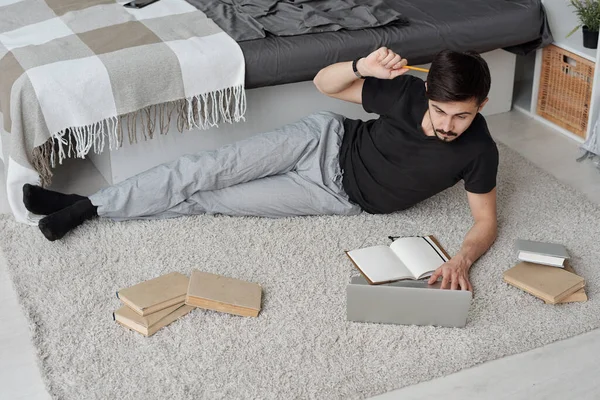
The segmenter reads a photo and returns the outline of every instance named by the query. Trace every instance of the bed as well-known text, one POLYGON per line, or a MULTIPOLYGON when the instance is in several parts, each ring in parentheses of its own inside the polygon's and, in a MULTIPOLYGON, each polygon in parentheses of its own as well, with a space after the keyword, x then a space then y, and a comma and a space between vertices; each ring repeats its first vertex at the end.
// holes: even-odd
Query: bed
MULTIPOLYGON (((247 102, 245 122, 222 125, 205 130, 197 128, 179 135, 175 120, 167 135, 155 135, 153 139, 132 144, 125 140, 118 150, 86 153, 108 184, 116 183, 154 166, 174 159, 184 154, 213 148, 263 132, 271 130, 316 111, 329 110, 354 118, 367 119, 377 117, 365 112, 361 106, 326 97, 317 91, 311 81, 319 69, 336 62, 347 61, 363 56, 381 46, 387 46, 409 60, 410 64, 426 66, 438 51, 447 48, 458 50, 474 50, 482 54, 489 64, 492 76, 490 99, 482 114, 487 115, 508 111, 511 107, 516 54, 527 54, 553 41, 540 0, 474 0, 452 1, 426 0, 376 0, 366 3, 353 0, 186 0, 190 9, 192 4, 205 13, 232 38, 237 39, 245 61, 245 82, 247 102), (243 25, 231 21, 250 20, 246 17, 224 12, 220 4, 246 4, 252 6, 263 4, 309 5, 313 3, 322 7, 327 5, 348 4, 355 2, 377 7, 383 17, 379 26, 365 28, 360 26, 339 30, 335 23, 326 29, 300 34, 293 32, 301 21, 279 16, 286 28, 284 33, 267 29, 250 32, 243 25), (387 12, 395 18, 386 18, 387 12)), ((168 8, 184 0, 162 0, 146 8, 157 7, 168 8)), ((198 69, 198 79, 208 79, 198 69)), ((422 73, 414 73, 424 78, 422 73)))
MULTIPOLYGON (((231 125, 227 124, 205 131, 196 130, 182 134, 164 135, 132 145, 126 142, 118 151, 90 154, 90 158, 109 184, 116 183, 158 164, 170 161, 183 154, 210 149, 263 132, 271 130, 316 111, 329 110, 352 118, 367 119, 377 117, 365 112, 360 106, 329 98, 318 92, 311 81, 319 69, 332 63, 351 60, 384 45, 398 52, 413 65, 427 66, 436 53, 445 48, 460 50, 472 49, 479 52, 488 63, 492 76, 491 98, 482 113, 488 115, 509 111, 511 107, 516 55, 527 54, 552 42, 552 37, 541 2, 537 0, 471 0, 451 1, 429 0, 384 0, 384 5, 408 18, 408 24, 394 24, 368 29, 335 31, 289 36, 275 35, 268 32, 258 39, 249 39, 247 32, 229 21, 233 16, 218 11, 218 0, 185 0, 204 12, 233 38, 237 38, 246 62, 247 109, 245 122, 231 125)), ((245 2, 251 0, 222 0, 222 3, 245 2)), ((415 71, 415 75, 425 78, 424 74, 415 71)), ((292 2, 313 0, 288 0, 292 2)))
POLYGON ((403 23, 361 30, 346 30, 290 36, 276 36, 267 32, 264 38, 247 39, 260 36, 243 23, 231 23, 232 16, 216 5, 228 3, 232 0, 186 0, 204 12, 227 33, 238 41, 246 60, 246 88, 256 88, 311 80, 321 68, 336 62, 351 60, 367 54, 382 45, 391 48, 414 64, 428 64, 437 52, 447 48, 455 50, 473 50, 483 53, 502 48, 516 54, 526 54, 553 42, 541 1, 537 0, 388 0, 383 2, 385 6, 407 18, 408 24, 403 23))

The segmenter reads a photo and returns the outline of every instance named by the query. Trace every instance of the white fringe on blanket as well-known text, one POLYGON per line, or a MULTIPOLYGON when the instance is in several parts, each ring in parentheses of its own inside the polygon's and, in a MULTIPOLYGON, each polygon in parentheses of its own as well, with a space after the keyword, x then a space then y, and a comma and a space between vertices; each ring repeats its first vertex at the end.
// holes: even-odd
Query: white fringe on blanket
POLYGON ((130 144, 137 143, 138 139, 138 132, 142 134, 145 140, 152 139, 158 127, 160 134, 168 133, 173 112, 176 112, 177 122, 177 127, 180 132, 197 128, 205 130, 217 126, 221 122, 233 123, 245 120, 244 116, 246 111, 246 97, 243 85, 232 87, 171 102, 150 106, 132 113, 108 118, 102 121, 86 126, 68 128, 58 132, 43 145, 37 147, 34 151, 34 164, 40 174, 42 183, 49 182, 52 175, 51 168, 55 167, 57 158, 60 165, 66 157, 73 157, 84 158, 92 150, 97 154, 103 151, 107 142, 110 150, 117 149, 123 145, 123 125, 126 125, 130 144))

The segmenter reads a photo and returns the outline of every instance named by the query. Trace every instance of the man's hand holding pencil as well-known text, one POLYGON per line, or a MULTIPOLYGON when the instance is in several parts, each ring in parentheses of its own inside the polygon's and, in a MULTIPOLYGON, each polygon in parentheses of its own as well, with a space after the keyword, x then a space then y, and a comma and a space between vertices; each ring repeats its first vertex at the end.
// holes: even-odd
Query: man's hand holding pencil
POLYGON ((369 76, 381 79, 393 79, 407 72, 411 69, 425 72, 429 72, 421 68, 407 66, 407 61, 393 51, 385 47, 381 47, 370 54, 366 57, 359 59, 356 65, 359 73, 363 76, 369 76))

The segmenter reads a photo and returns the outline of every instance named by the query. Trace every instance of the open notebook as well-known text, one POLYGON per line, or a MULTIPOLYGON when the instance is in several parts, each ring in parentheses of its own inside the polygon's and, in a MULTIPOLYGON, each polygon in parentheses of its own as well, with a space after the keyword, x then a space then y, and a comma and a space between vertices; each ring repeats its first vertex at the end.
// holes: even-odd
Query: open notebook
POLYGON ((450 257, 432 235, 422 237, 404 237, 394 240, 390 246, 380 245, 345 252, 370 284, 378 284, 407 279, 422 279, 430 277, 434 271, 446 262, 450 257))

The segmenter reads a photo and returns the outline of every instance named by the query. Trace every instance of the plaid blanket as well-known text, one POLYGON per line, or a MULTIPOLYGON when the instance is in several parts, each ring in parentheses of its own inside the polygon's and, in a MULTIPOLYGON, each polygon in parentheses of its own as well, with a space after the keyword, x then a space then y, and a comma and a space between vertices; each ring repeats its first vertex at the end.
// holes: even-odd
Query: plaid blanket
POLYGON ((141 9, 123 8, 125 1, 105 0, 0 0, 0 141, 7 179, 7 190, 11 208, 17 220, 27 222, 27 213, 22 203, 22 187, 23 183, 48 184, 52 175, 51 168, 68 156, 83 157, 91 151, 102 152, 106 146, 112 149, 121 146, 125 134, 131 142, 167 132, 171 118, 176 118, 180 131, 196 127, 208 128, 220 122, 235 122, 243 119, 245 104, 243 55, 237 43, 201 12, 182 0, 163 0, 141 9))

